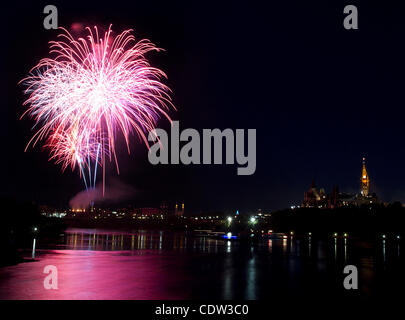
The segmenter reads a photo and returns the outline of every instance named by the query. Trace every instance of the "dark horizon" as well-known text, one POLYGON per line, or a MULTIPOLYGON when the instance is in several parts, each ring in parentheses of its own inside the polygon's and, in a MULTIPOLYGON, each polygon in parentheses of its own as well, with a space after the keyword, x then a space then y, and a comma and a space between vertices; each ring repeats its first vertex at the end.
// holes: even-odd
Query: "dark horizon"
MULTIPOLYGON (((179 111, 170 113, 174 121, 179 119, 181 129, 194 128, 200 131, 205 128, 257 129, 257 157, 256 172, 251 176, 236 176, 236 165, 169 165, 152 166, 147 159, 147 149, 134 137, 130 156, 126 152, 121 140, 118 153, 121 174, 117 176, 113 163, 107 166, 106 185, 117 184, 131 191, 129 203, 152 203, 184 201, 188 210, 216 210, 245 211, 282 209, 301 203, 304 193, 314 180, 329 193, 335 184, 343 191, 353 193, 360 191, 361 159, 366 156, 372 191, 384 202, 405 201, 405 189, 402 182, 405 178, 405 149, 401 147, 405 99, 403 95, 405 63, 405 48, 404 44, 405 22, 398 7, 356 0, 359 10, 359 30, 345 30, 342 25, 344 16, 342 3, 325 3, 320 1, 276 3, 270 7, 257 3, 156 3, 116 1, 112 10, 108 1, 97 2, 97 6, 77 1, 56 3, 59 13, 59 26, 69 27, 76 22, 107 27, 111 22, 116 33, 132 27, 138 39, 147 38, 166 51, 149 55, 152 65, 160 68, 168 74, 167 83, 173 92, 173 102, 179 111)), ((1 195, 14 197, 20 200, 62 207, 85 188, 77 171, 61 171, 61 167, 48 161, 48 153, 41 150, 40 146, 23 151, 32 134, 33 121, 29 118, 19 119, 23 112, 23 88, 17 84, 41 58, 47 55, 48 41, 54 40, 58 32, 45 30, 42 25, 44 2, 22 4, 12 3, 1 23, 5 49, 1 53, 1 90, 3 105, 1 109, 1 138, 3 142, 1 195)), ((168 122, 162 118, 157 127, 168 128, 168 122)))

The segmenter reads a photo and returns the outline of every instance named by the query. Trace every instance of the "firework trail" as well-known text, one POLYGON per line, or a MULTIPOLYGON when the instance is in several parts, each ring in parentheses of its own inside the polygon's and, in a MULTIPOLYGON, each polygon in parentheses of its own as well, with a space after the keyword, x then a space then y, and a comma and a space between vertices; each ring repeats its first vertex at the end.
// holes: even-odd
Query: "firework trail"
POLYGON ((66 29, 60 28, 63 32, 58 35, 59 41, 50 41, 50 57, 42 59, 30 72, 29 76, 21 81, 26 87, 25 92, 29 97, 23 104, 28 107, 22 117, 29 115, 34 119, 36 132, 28 143, 26 149, 44 140, 44 147, 50 151, 50 159, 61 165, 64 171, 69 165, 73 171, 77 165, 87 187, 95 187, 98 165, 102 165, 104 173, 106 157, 110 161, 114 160, 119 173, 115 144, 119 132, 123 136, 129 153, 130 151, 130 136, 135 134, 148 145, 146 133, 155 128, 157 120, 162 116, 170 120, 167 111, 172 107, 169 88, 160 81, 166 77, 165 72, 151 66, 145 56, 148 52, 161 50, 148 40, 136 41, 131 29, 113 37, 111 27, 100 37, 97 27, 87 29, 88 37, 75 39, 66 29), (88 170, 88 180, 84 175, 88 170), (93 180, 91 173, 94 164, 93 180))

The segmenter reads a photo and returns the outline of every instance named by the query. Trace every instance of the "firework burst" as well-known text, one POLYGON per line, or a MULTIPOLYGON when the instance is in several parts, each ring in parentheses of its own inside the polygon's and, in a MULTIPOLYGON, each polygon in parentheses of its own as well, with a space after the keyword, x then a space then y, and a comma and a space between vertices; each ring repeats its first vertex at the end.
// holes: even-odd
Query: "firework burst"
POLYGON ((61 164, 64 171, 69 165, 74 170, 76 166, 80 167, 80 174, 84 175, 85 168, 89 173, 88 180, 95 182, 98 163, 104 164, 105 158, 114 159, 118 171, 118 164, 115 145, 118 133, 122 133, 129 153, 131 135, 135 134, 148 145, 146 133, 155 128, 157 120, 162 116, 170 120, 167 112, 170 108, 174 108, 171 102, 169 88, 160 81, 166 77, 165 72, 151 66, 145 56, 148 52, 161 50, 148 40, 136 41, 130 29, 113 38, 111 27, 100 37, 97 27, 87 29, 88 37, 75 39, 66 29, 61 28, 62 33, 58 35, 59 41, 50 41, 50 57, 42 59, 30 72, 29 76, 21 81, 26 86, 25 93, 29 95, 24 104, 28 108, 23 115, 29 115, 34 119, 36 132, 28 143, 26 150, 30 145, 34 146, 41 141, 45 141, 44 145, 50 152, 50 159, 61 164), (95 164, 93 181, 91 177, 91 163, 95 164))

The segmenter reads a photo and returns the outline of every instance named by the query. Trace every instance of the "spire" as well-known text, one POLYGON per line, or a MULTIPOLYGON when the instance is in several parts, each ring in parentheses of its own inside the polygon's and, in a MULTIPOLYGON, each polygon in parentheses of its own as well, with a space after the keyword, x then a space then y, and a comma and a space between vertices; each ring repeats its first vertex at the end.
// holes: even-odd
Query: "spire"
POLYGON ((363 156, 363 162, 361 180, 361 194, 364 196, 368 196, 369 192, 369 187, 370 181, 366 168, 365 163, 365 159, 363 156))

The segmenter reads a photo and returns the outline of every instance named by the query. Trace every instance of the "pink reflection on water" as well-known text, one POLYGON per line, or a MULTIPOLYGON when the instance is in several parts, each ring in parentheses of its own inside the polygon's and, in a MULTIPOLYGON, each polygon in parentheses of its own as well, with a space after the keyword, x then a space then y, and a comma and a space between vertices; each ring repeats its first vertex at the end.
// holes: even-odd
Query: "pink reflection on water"
POLYGON ((123 299, 127 300, 152 299, 186 299, 192 294, 187 285, 188 280, 183 274, 170 275, 164 266, 178 264, 178 270, 182 269, 184 261, 176 255, 176 259, 169 253, 152 253, 147 251, 137 254, 125 251, 107 252, 103 251, 63 250, 52 250, 50 251, 39 251, 37 256, 40 261, 23 263, 15 266, 5 267, 0 270, 0 299, 123 299), (58 269, 58 290, 46 290, 42 284, 46 276, 42 271, 46 265, 55 265, 58 269))

